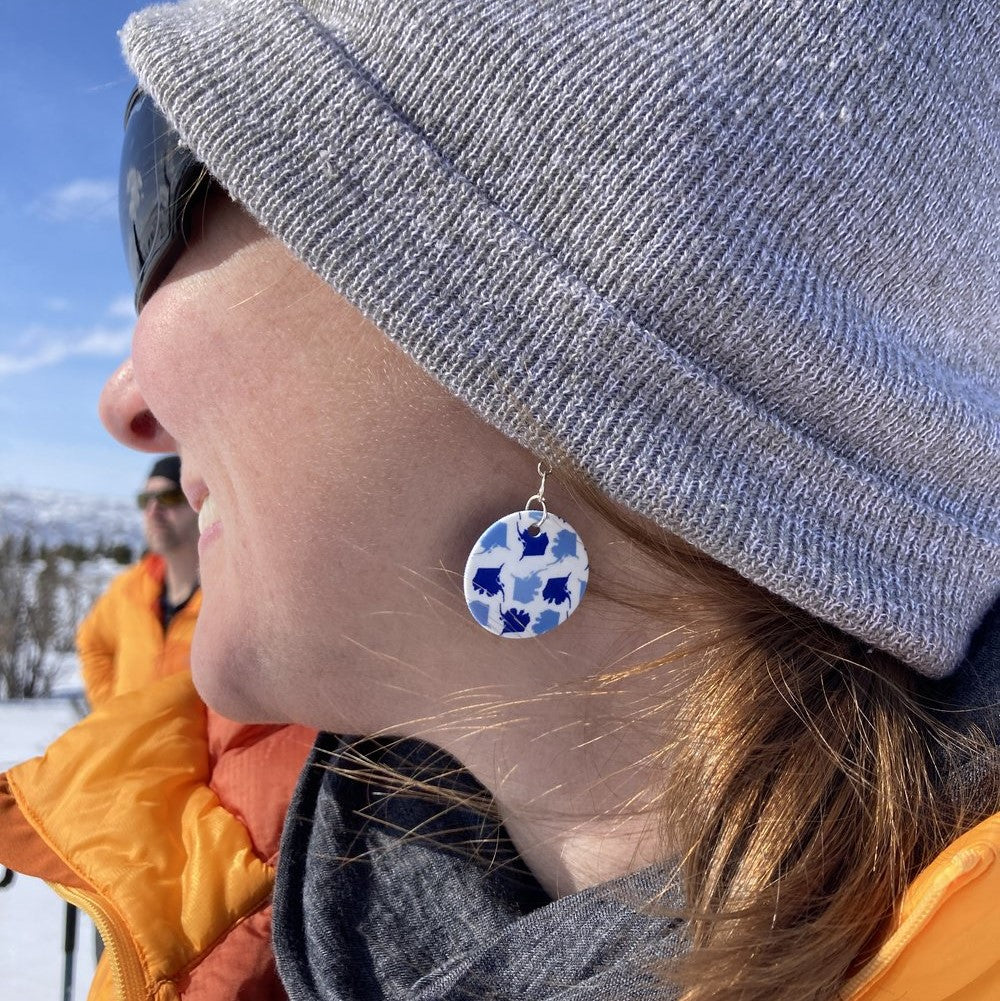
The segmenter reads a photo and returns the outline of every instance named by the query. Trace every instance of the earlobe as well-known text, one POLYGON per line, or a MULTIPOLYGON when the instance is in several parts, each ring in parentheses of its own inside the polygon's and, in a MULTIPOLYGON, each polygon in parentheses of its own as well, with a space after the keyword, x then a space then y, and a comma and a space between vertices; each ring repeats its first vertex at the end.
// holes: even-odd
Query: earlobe
POLYGON ((136 450, 156 453, 177 451, 176 444, 172 438, 162 427, 147 405, 135 381, 132 361, 129 357, 108 380, 101 394, 98 407, 100 419, 111 435, 123 444, 136 450))

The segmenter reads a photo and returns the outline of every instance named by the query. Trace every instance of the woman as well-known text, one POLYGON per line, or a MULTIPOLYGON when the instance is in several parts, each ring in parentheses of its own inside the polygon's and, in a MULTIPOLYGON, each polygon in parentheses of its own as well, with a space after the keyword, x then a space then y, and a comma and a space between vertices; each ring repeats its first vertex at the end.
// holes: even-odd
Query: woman
POLYGON ((926 887, 958 889, 953 848, 903 900, 908 882, 977 823, 976 846, 997 843, 995 710, 996 649, 979 627, 997 594, 997 111, 998 29, 985 4, 969 0, 940 15, 898 2, 745 11, 743 5, 433 2, 203 2, 151 8, 128 22, 123 44, 144 91, 127 120, 121 210, 141 307, 131 358, 108 383, 100 405, 106 426, 127 445, 182 453, 187 496, 200 513, 204 605, 192 655, 197 686, 212 707, 240 719, 296 722, 376 740, 321 738, 288 815, 275 906, 275 953, 290 997, 829 998, 935 987, 934 997, 1000 983, 995 916, 971 917, 990 868, 942 918, 926 887), (518 559, 572 551, 581 560, 559 585, 488 561, 501 516, 520 511, 518 559), (942 937, 981 960, 940 964, 942 937))

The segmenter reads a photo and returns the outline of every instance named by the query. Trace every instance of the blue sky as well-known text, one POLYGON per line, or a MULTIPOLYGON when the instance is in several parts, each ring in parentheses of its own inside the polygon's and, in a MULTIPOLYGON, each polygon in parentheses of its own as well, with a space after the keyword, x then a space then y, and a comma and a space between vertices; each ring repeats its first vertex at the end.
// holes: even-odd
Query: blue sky
POLYGON ((46 487, 112 496, 132 494, 144 476, 150 460, 117 444, 104 432, 96 416, 96 401, 105 377, 127 356, 133 320, 130 283, 122 255, 117 219, 117 175, 123 110, 134 82, 120 55, 117 31, 130 12, 147 4, 125 0, 5 0, 0 36, 0 378, 0 487, 46 487))

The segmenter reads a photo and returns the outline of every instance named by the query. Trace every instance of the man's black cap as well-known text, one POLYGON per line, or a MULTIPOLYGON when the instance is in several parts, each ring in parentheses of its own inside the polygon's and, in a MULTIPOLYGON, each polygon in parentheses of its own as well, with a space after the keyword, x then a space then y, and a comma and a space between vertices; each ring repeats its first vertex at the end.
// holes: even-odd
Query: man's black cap
POLYGON ((148 478, 161 477, 169 480, 180 486, 181 478, 181 465, 179 455, 168 455, 157 460, 150 471, 148 478))

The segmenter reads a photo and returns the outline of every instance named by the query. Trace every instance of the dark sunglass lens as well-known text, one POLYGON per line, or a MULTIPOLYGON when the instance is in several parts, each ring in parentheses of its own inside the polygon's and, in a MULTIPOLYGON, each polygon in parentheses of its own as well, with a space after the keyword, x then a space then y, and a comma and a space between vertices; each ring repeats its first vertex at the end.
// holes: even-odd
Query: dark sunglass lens
POLYGON ((137 505, 143 511, 154 499, 160 506, 170 508, 177 507, 186 502, 186 498, 181 488, 172 488, 157 492, 140 492, 137 496, 137 505))
POLYGON ((171 490, 165 490, 155 496, 159 503, 166 507, 175 507, 187 502, 182 489, 176 488, 171 490))
POLYGON ((186 214, 197 194, 204 191, 207 174, 189 151, 179 144, 179 138, 150 98, 137 89, 131 97, 127 110, 119 180, 119 216, 126 259, 135 289, 135 302, 137 312, 155 289, 179 255, 184 245, 184 223, 186 214))

